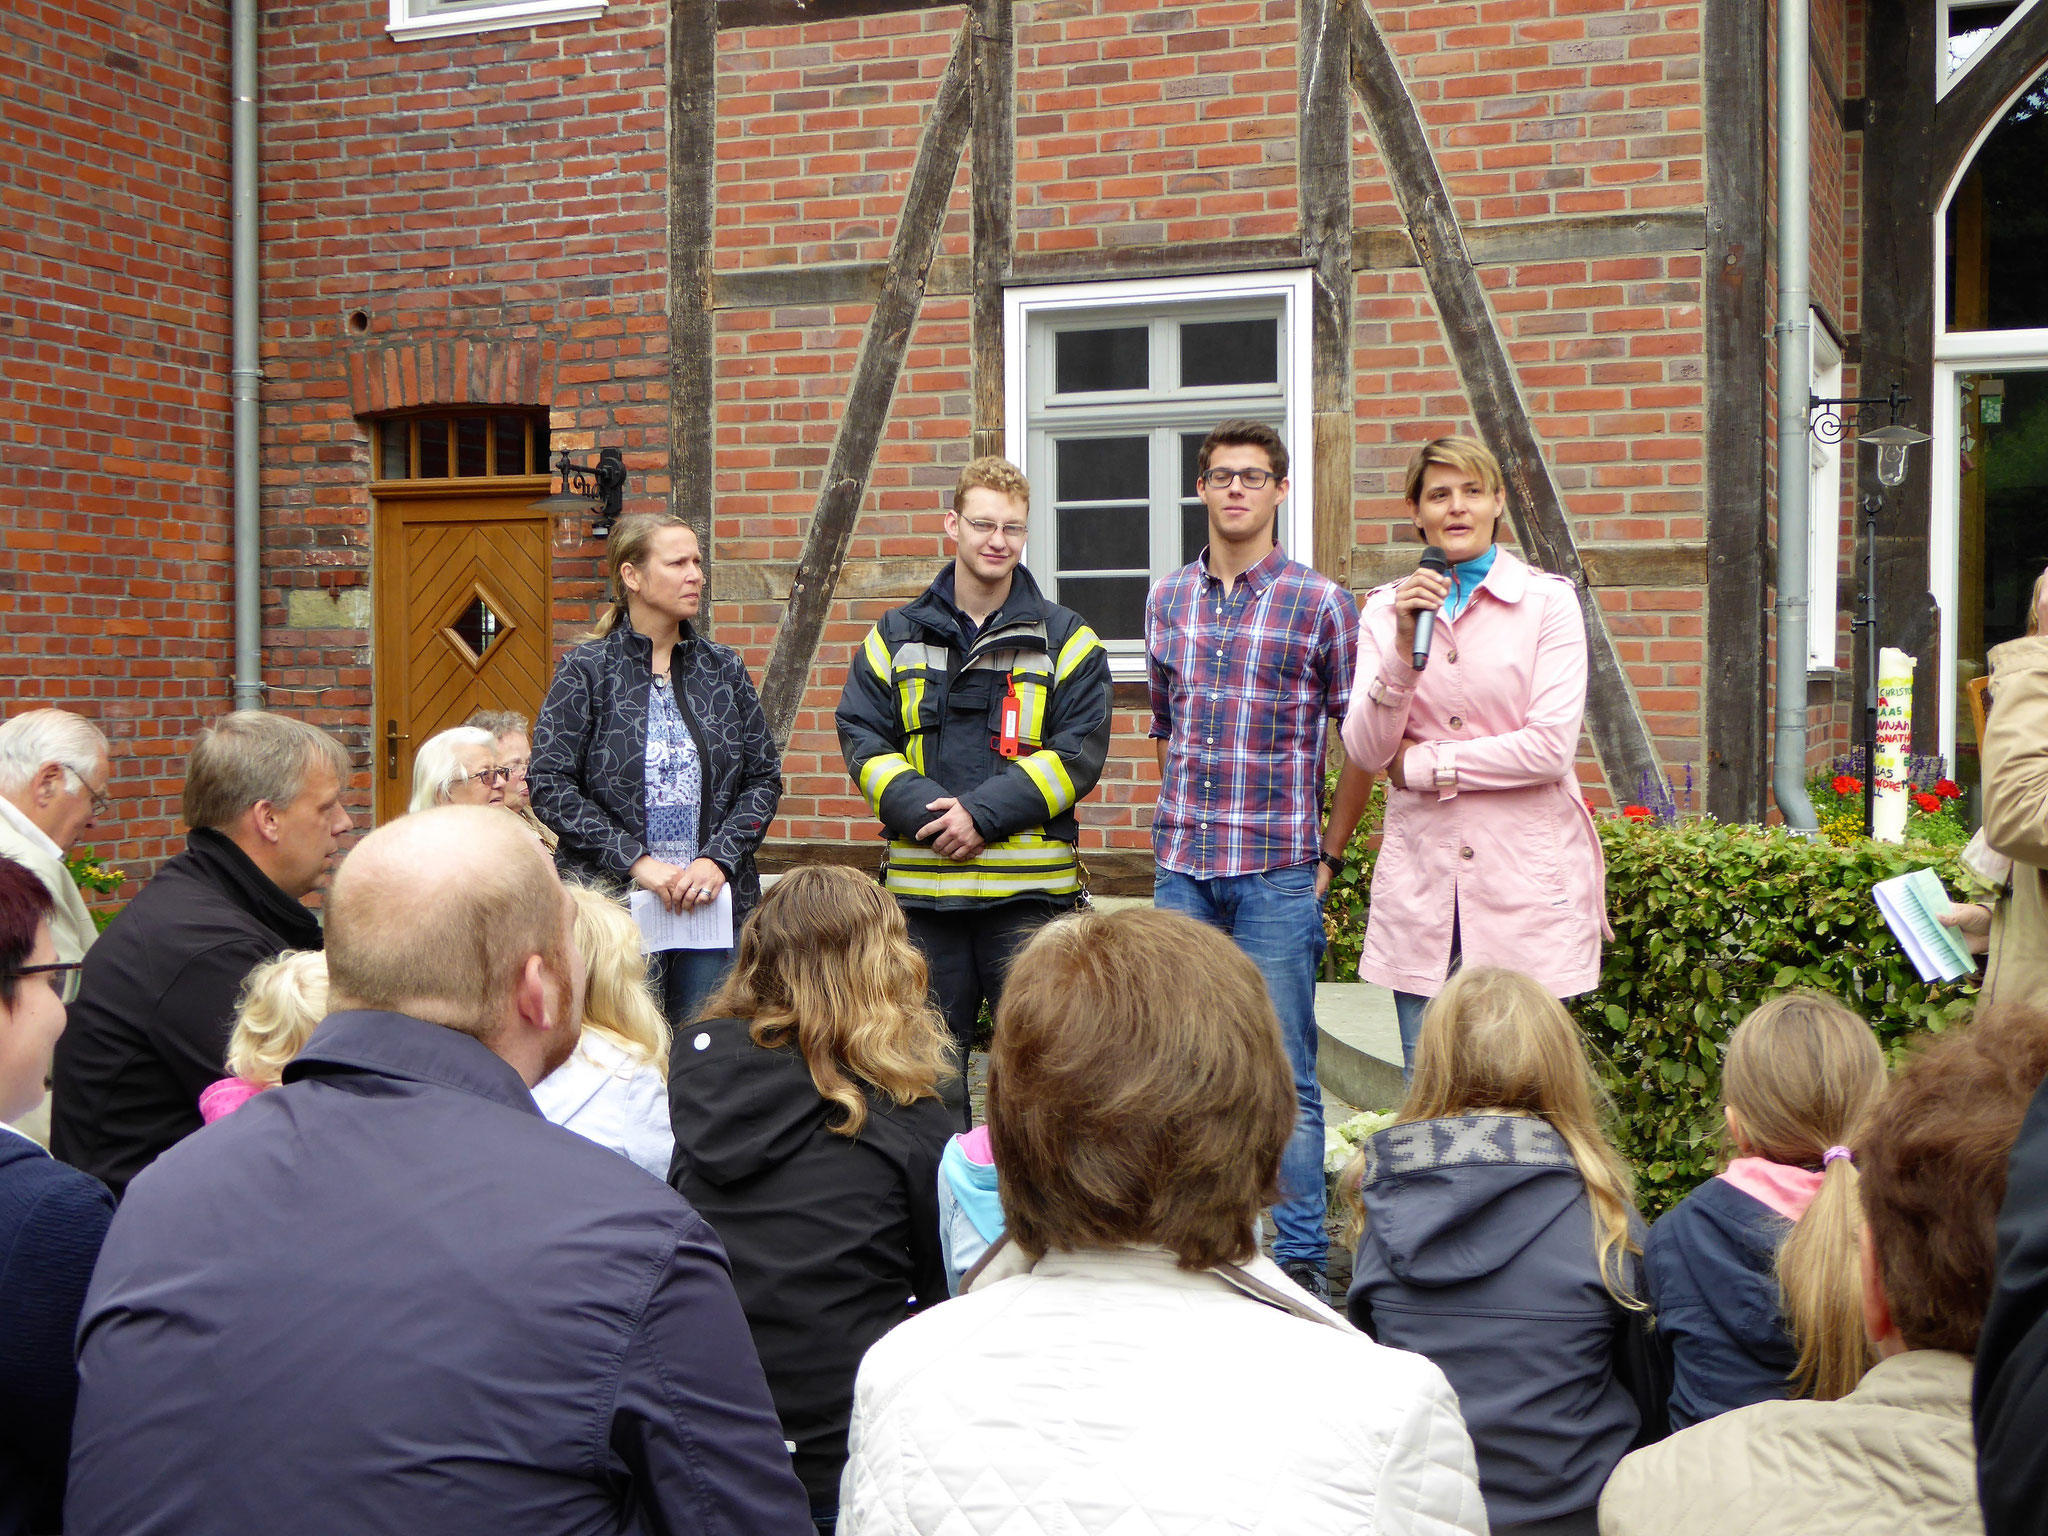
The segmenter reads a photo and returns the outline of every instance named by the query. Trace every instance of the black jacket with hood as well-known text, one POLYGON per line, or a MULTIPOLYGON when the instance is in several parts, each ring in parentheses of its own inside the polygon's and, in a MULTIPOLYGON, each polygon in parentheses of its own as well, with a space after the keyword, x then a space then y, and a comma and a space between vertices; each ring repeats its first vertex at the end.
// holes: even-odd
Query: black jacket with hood
MULTIPOLYGON (((1483 1114, 1397 1125, 1366 1140, 1362 1194, 1368 1225, 1356 1255, 1347 1309, 1352 1321, 1383 1344, 1424 1354, 1442 1369, 1457 1395, 1473 1442, 1489 1521, 1497 1528, 1591 1510, 1615 1465, 1637 1442, 1643 1422, 1625 1367, 1633 1318, 1615 1304, 1599 1274, 1589 1196, 1568 1147, 1547 1122, 1531 1117, 1483 1114)), ((1632 1290, 1641 1293, 1636 1265, 1624 1269, 1632 1290)))
POLYGON ((87 952, 81 988, 56 1047, 51 1131, 54 1156, 102 1180, 118 1199, 132 1179, 161 1153, 202 1127, 198 1095, 225 1074, 225 1057, 240 989, 254 967, 289 949, 318 950, 324 934, 314 913, 273 883, 229 837, 214 829, 195 829, 184 851, 165 864, 87 952))
POLYGON ((858 1364, 870 1345, 912 1312, 948 1299, 937 1204, 938 1165, 955 1121, 936 1096, 899 1107, 884 1094, 868 1093, 869 1117, 855 1138, 833 1133, 845 1110, 820 1095, 799 1052, 755 1046, 744 1021, 719 1018, 680 1030, 672 1050, 670 1087, 677 1146, 669 1180, 711 1224, 725 1244, 733 1276, 799 1475, 817 1508, 836 1508, 858 1364))

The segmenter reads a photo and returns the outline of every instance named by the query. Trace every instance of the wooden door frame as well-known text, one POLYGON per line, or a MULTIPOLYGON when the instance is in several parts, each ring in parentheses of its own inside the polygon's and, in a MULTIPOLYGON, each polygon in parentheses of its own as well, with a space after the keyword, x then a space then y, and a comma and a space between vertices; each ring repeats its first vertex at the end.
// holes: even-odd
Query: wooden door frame
MULTIPOLYGON (((391 695, 396 683, 384 665, 387 641, 407 632, 401 583, 387 579, 381 562, 397 547, 392 538, 408 512, 428 503, 495 501, 523 496, 533 500, 547 496, 554 481, 546 475, 477 478, 454 481, 373 481, 369 487, 373 506, 371 564, 373 600, 371 643, 371 812, 373 825, 382 821, 389 785, 386 722, 401 714, 391 695)), ((542 563, 545 595, 540 623, 544 631, 546 655, 553 657, 553 554, 542 563)), ((438 520, 448 523, 506 522, 504 512, 473 507, 451 509, 438 520)), ((400 815, 409 796, 409 779, 402 779, 390 816, 400 815)), ((547 513, 535 513, 535 523, 552 523, 547 513)))

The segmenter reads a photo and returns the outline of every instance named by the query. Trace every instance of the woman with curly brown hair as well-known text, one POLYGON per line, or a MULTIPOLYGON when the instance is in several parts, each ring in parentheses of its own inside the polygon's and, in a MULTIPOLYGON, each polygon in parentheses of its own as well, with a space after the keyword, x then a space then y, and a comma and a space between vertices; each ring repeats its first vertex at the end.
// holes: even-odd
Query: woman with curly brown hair
POLYGON ((675 1035, 669 1075, 677 1152, 669 1180, 720 1234, 787 1439, 822 1530, 835 1518, 856 1369, 867 1348, 912 1311, 948 1298, 938 1224, 937 1167, 954 1123, 940 1097, 940 1080, 950 1074, 950 1036, 929 1001, 925 961, 909 939, 901 907, 874 880, 849 869, 816 866, 791 872, 771 887, 739 938, 733 972, 705 1005, 702 1020, 675 1035))

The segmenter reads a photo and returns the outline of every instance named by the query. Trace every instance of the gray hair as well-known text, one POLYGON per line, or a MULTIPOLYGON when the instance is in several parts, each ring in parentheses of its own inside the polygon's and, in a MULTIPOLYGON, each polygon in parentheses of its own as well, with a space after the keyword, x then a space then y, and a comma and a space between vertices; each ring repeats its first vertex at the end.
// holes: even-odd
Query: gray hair
POLYGON ((347 749, 328 732, 296 718, 266 711, 244 710, 227 714, 200 735, 188 759, 181 808, 187 827, 216 829, 230 826, 254 805, 267 801, 280 811, 289 807, 300 793, 316 762, 325 762, 345 787, 352 770, 347 749))
POLYGON ((495 740, 510 734, 531 736, 530 721, 526 715, 512 710, 477 709, 462 723, 466 727, 484 730, 495 740))
POLYGON ((447 802, 453 788, 468 772, 460 757, 460 748, 481 747, 495 759, 495 736, 487 730, 464 726, 442 731, 423 744, 415 758, 412 793, 408 812, 418 812, 447 802))
POLYGON ((55 708, 41 708, 22 713, 0 724, 0 793, 11 795, 24 789, 44 765, 54 762, 82 781, 88 778, 102 757, 111 756, 107 739, 93 723, 81 716, 55 708))

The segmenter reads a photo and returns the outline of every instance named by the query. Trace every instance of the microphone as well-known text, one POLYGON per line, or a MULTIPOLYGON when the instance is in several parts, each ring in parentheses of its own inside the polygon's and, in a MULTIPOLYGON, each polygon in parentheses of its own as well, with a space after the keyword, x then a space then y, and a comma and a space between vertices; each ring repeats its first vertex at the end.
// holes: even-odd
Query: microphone
MULTIPOLYGON (((1436 610, 1425 610, 1417 615, 1412 658, 1412 666, 1418 671, 1427 667, 1436 616, 1436 610)), ((1420 562, 1419 569, 1432 571, 1441 575, 1449 575, 1450 565, 1442 548, 1432 545, 1425 549, 1420 562)))

